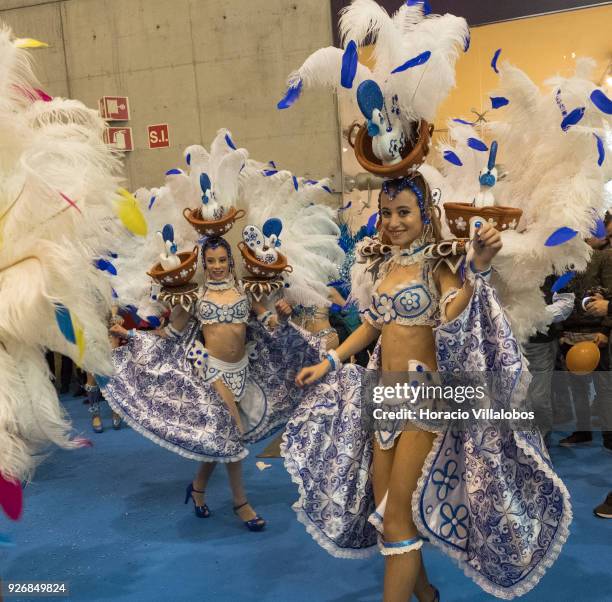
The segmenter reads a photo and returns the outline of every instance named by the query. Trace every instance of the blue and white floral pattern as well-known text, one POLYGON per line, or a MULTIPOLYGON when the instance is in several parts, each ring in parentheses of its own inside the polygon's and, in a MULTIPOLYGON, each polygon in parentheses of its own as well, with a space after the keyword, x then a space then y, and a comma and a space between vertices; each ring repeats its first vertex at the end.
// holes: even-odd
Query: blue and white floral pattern
POLYGON ((203 461, 234 462, 248 455, 245 444, 263 439, 284 424, 301 399, 302 391, 293 384, 296 373, 303 365, 318 361, 320 351, 316 340, 308 337, 289 324, 282 325, 271 335, 255 320, 249 326, 247 333, 250 343, 246 346, 257 360, 251 365, 244 395, 240 403, 246 432, 242 437, 226 405, 211 384, 198 373, 189 357, 189 351, 200 338, 200 329, 196 320, 192 320, 177 338, 163 338, 149 332, 138 332, 129 343, 113 351, 115 374, 104 389, 104 395, 113 409, 123 417, 130 426, 156 443, 187 458, 203 461))
MULTIPOLYGON (((450 429, 437 434, 412 500, 412 515, 420 534, 455 560, 471 578, 487 592, 507 600, 529 592, 557 558, 568 535, 571 512, 568 490, 553 470, 539 431, 504 431, 488 424, 469 424, 460 431, 450 429)), ((286 466, 300 492, 295 507, 299 519, 318 543, 335 556, 355 558, 376 550, 376 529, 364 521, 374 511, 370 478, 371 436, 364 428, 361 413, 365 402, 360 381, 365 373, 361 367, 346 365, 310 388, 286 429, 282 447, 286 466)), ((441 374, 468 370, 495 375, 488 382, 493 392, 491 406, 510 409, 522 403, 529 380, 524 378, 525 361, 493 289, 477 276, 473 297, 460 317, 436 329, 438 368, 441 374)))

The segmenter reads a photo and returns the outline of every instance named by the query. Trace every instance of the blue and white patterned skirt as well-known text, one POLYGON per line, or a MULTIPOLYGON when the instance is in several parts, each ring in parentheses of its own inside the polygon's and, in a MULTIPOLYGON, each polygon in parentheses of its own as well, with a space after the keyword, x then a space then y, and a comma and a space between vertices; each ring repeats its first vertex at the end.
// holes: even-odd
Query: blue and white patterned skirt
MULTIPOLYGON (((468 576, 486 591, 505 600, 524 594, 533 588, 557 558, 566 539, 572 515, 568 491, 554 471, 539 431, 514 431, 477 424, 456 431, 451 428, 437 433, 412 499, 412 517, 420 534, 456 561, 468 576)), ((335 557, 358 558, 377 550, 378 529, 382 529, 382 507, 377 517, 370 477, 373 434, 365 431, 361 408, 366 404, 362 383, 373 375, 364 368, 349 364, 308 389, 306 395, 286 427, 281 447, 287 470, 298 487, 299 499, 294 505, 298 518, 317 542, 335 557)), ((512 408, 526 393, 527 378, 514 388, 526 365, 493 289, 478 278, 471 302, 460 316, 436 330, 439 372, 481 371, 496 375, 493 400, 499 407, 512 408)))
POLYGON ((272 335, 255 321, 249 324, 247 349, 250 367, 243 361, 228 370, 223 382, 229 382, 237 397, 245 433, 241 434, 228 408, 212 385, 216 377, 223 377, 224 363, 213 358, 208 372, 197 370, 190 356, 190 350, 203 348, 198 323, 193 319, 178 337, 163 338, 149 332, 139 332, 125 345, 113 351, 115 374, 104 387, 104 394, 110 405, 132 428, 161 446, 190 459, 208 462, 235 462, 249 455, 245 445, 265 438, 284 425, 301 399, 302 393, 293 383, 297 370, 306 363, 318 361, 319 351, 316 340, 291 325, 281 325, 272 335))

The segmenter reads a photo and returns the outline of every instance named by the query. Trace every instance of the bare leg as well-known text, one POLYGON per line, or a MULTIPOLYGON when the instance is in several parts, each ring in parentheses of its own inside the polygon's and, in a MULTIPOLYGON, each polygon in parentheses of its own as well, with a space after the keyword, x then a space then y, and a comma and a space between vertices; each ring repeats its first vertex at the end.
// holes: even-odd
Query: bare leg
POLYGON ((376 507, 381 503, 388 488, 392 470, 395 447, 387 450, 381 449, 375 438, 373 445, 372 479, 372 483, 376 507))
MULTIPOLYGON (((212 462, 201 462, 195 477, 192 483, 194 489, 203 492, 205 492, 209 479, 215 469, 217 464, 212 462)), ((204 493, 197 493, 194 491, 192 495, 197 506, 204 506, 204 493)))
POLYGON ((248 504, 244 505, 247 499, 242 476, 242 462, 238 461, 238 462, 227 463, 226 466, 233 498, 233 503, 234 507, 243 506, 237 510, 238 515, 244 522, 255 518, 256 514, 252 507, 248 504))
POLYGON ((215 389, 227 406, 238 427, 241 434, 245 433, 244 432, 238 408, 234 397, 231 391, 226 386, 220 378, 213 383, 215 389))
MULTIPOLYGON (((381 449, 375 438, 373 445, 373 449, 372 482, 376 507, 381 503, 388 489, 392 471, 395 447, 387 450, 381 449)), ((417 577, 415 588, 415 594, 420 602, 429 602, 433 597, 433 590, 429 583, 424 564, 421 561, 421 568, 417 577)))
MULTIPOLYGON (((423 463, 432 446, 435 434, 419 431, 407 431, 402 433, 396 445, 384 520, 384 538, 386 542, 399 542, 417 536, 417 530, 412 518, 412 496, 422 472, 423 463)), ((426 573, 420 575, 422 568, 421 550, 414 550, 409 552, 385 557, 384 602, 406 602, 415 591, 418 581, 421 591, 416 594, 422 602, 433 598, 433 589, 425 587, 426 573)))

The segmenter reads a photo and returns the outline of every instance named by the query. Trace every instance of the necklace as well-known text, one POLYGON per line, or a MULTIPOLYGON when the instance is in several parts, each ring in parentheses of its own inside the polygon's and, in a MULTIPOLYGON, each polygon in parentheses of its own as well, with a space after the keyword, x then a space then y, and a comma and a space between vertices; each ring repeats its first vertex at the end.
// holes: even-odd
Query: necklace
POLYGON ((388 260, 392 263, 404 266, 419 262, 423 260, 423 251, 429 246, 428 243, 424 243, 422 239, 418 239, 411 244, 408 248, 402 249, 393 246, 391 255, 388 260))
POLYGON ((210 290, 220 291, 229 290, 235 288, 236 284, 233 275, 228 278, 221 280, 211 280, 207 278, 204 283, 206 288, 210 290))

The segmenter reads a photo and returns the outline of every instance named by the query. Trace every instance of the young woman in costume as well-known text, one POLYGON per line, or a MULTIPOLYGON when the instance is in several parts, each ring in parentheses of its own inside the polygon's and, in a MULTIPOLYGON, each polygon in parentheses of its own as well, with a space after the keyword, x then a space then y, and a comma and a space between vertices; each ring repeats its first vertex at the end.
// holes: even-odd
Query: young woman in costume
MULTIPOLYGON (((271 328, 277 326, 278 318, 259 304, 251 302, 235 275, 234 264, 230 245, 224 238, 208 238, 201 247, 206 278, 192 314, 179 306, 173 311, 169 326, 152 333, 131 333, 119 326, 112 326, 111 334, 129 339, 129 343, 115 351, 116 374, 106 387, 105 392, 110 402, 136 430, 161 445, 184 456, 202 461, 193 481, 187 488, 185 502, 193 500, 196 517, 205 518, 211 515, 204 498, 209 479, 218 462, 226 465, 233 497, 234 511, 251 531, 261 531, 266 523, 248 503, 243 483, 241 461, 247 454, 243 439, 249 429, 240 410, 241 402, 251 404, 247 421, 266 405, 265 386, 257 385, 249 379, 249 352, 254 353, 252 345, 247 345, 247 324, 253 311, 259 322, 271 328), (206 346, 199 339, 200 331, 206 346)), ((261 438, 270 432, 270 424, 264 429, 265 419, 260 415, 250 432, 259 431, 261 438)), ((266 412, 274 413, 273 398, 269 398, 266 412)))
POLYGON ((484 590, 505 598, 531 589, 560 551, 571 516, 566 489, 551 468, 538 433, 504 431, 493 425, 466 425, 462 431, 416 419, 406 428, 405 422, 376 423, 374 436, 364 430, 363 413, 369 411, 362 385, 363 369, 342 361, 379 339, 368 369, 380 371, 380 377, 409 373, 411 378, 431 378, 431 372, 493 373, 499 381, 492 389, 491 407, 511 407, 524 398, 526 383, 520 379, 526 364, 488 279, 490 262, 502 246, 499 232, 486 222, 476 230, 464 281, 443 262, 431 258, 430 245, 438 239, 439 225, 428 186, 420 173, 385 182, 380 198, 381 241, 368 240, 360 249, 364 278, 370 278, 370 305, 362 305, 364 323, 322 362, 302 369, 295 382, 305 387, 323 379, 322 384, 308 387, 305 398, 287 426, 282 447, 287 468, 299 488, 300 498, 294 507, 310 534, 329 552, 340 557, 359 557, 377 542, 385 559, 384 602, 404 602, 414 593, 420 601, 440 600, 438 591, 429 583, 419 550, 426 539, 453 557, 484 590), (324 456, 325 467, 315 460, 324 456))

